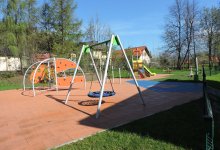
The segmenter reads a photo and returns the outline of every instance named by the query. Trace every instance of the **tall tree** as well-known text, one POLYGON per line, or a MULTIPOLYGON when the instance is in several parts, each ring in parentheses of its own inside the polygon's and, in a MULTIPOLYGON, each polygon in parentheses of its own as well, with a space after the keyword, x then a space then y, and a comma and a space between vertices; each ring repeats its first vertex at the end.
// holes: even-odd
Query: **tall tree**
POLYGON ((53 30, 54 20, 53 10, 50 4, 51 3, 45 2, 42 6, 42 7, 39 14, 40 22, 39 20, 39 25, 42 37, 40 41, 40 49, 44 49, 46 51, 51 53, 52 51, 53 44, 54 38, 55 34, 54 36, 53 30))
POLYGON ((28 41, 27 43, 26 50, 24 56, 26 57, 25 60, 32 57, 30 56, 38 50, 38 46, 36 40, 37 42, 36 38, 38 33, 37 28, 37 24, 39 21, 37 15, 38 14, 36 6, 36 0, 27 0, 25 1, 26 5, 26 8, 25 6, 26 12, 26 21, 27 27, 26 31, 27 41, 28 41))
POLYGON ((214 42, 214 38, 217 32, 217 16, 218 12, 217 8, 214 7, 210 9, 209 8, 205 8, 202 13, 201 16, 201 30, 202 36, 205 41, 207 44, 208 50, 209 64, 210 76, 211 74, 212 66, 213 50, 214 42))
POLYGON ((81 21, 80 21, 75 17, 74 12, 77 7, 73 0, 51 0, 53 12, 54 14, 54 28, 56 35, 57 38, 54 47, 58 53, 59 54, 63 54, 68 53, 68 52, 73 50, 74 48, 74 43, 79 42, 80 39, 82 35, 80 28, 81 26, 81 21))
MULTIPOLYGON (((4 30, 3 29, 2 35, 4 42, 3 40, 4 45, 4 49, 13 55, 19 57, 22 61, 22 58, 27 41, 26 40, 26 32, 25 34, 26 29, 25 16, 25 2, 20 0, 8 0, 6 1, 2 1, 4 7, 3 8, 3 22, 2 20, 3 25, 2 26, 4 30)), ((23 67, 23 66, 21 61, 21 66, 21 71, 23 67)))
POLYGON ((198 13, 197 7, 195 2, 194 0, 191 4, 189 1, 190 0, 186 0, 186 1, 184 9, 183 18, 184 16, 184 24, 185 42, 186 51, 181 65, 185 62, 187 56, 188 58, 188 69, 190 66, 190 59, 191 51, 194 50, 193 52, 194 54, 194 61, 196 57, 195 45, 194 47, 194 45, 196 40, 195 37, 195 32, 197 29, 197 23, 196 25, 198 13))
POLYGON ((97 15, 96 18, 91 18, 91 19, 86 29, 85 36, 85 40, 93 42, 99 42, 104 41, 108 39, 110 39, 111 35, 112 35, 112 31, 111 31, 110 27, 107 26, 102 24, 99 19, 97 15))
POLYGON ((170 8, 169 16, 168 16, 166 25, 165 26, 165 33, 163 38, 166 43, 167 49, 170 53, 176 53, 177 57, 177 69, 181 69, 181 55, 183 46, 185 41, 184 36, 183 24, 184 20, 183 15, 183 1, 181 0, 175 0, 175 4, 170 8))
POLYGON ((39 14, 40 14, 39 18, 40 16, 40 26, 41 30, 49 32, 52 32, 53 24, 54 17, 53 14, 52 8, 48 2, 45 2, 42 6, 42 7, 39 14))
POLYGON ((30 31, 36 30, 36 25, 38 21, 37 16, 36 0, 28 0, 24 1, 26 2, 27 19, 28 27, 30 31))
POLYGON ((216 31, 214 41, 214 55, 213 53, 216 62, 214 63, 218 62, 218 64, 215 64, 217 66, 218 65, 219 68, 220 66, 220 5, 219 5, 216 10, 217 11, 216 14, 216 21, 217 19, 216 26, 216 31))

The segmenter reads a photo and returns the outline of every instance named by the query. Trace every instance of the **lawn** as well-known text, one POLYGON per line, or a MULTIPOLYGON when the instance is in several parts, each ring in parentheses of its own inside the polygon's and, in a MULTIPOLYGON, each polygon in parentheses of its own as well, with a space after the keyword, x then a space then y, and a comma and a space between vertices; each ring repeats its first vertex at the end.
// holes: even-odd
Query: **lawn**
MULTIPOLYGON (((0 74, 0 90, 18 89, 22 88, 22 84, 23 76, 20 74, 12 74, 11 76, 7 75, 1 76, 0 74)), ((167 81, 186 82, 196 82, 198 81, 194 81, 194 78, 188 76, 190 72, 189 70, 173 70, 168 77, 159 79, 156 80, 159 81, 167 81)), ((220 89, 220 73, 210 76, 208 76, 208 71, 207 74, 207 79, 208 85, 218 89, 220 89)), ((164 70, 156 68, 150 68, 151 72, 154 72, 158 74, 168 74, 164 70)), ((121 70, 121 77, 124 78, 131 77, 131 75, 128 71, 124 70, 121 70)), ((119 73, 118 70, 114 70, 114 77, 117 78, 119 77, 119 73)), ((203 81, 202 80, 202 76, 200 71, 199 78, 199 82, 203 81)), ((111 71, 109 73, 110 76, 112 76, 111 71)))
POLYGON ((20 89, 22 88, 22 84, 23 76, 19 74, 16 74, 8 76, 6 74, 6 76, 4 75, 0 76, 0 90, 5 90, 16 89, 20 89))
POLYGON ((220 89, 220 73, 210 76, 207 76, 207 82, 208 86, 210 86, 217 89, 220 89))
MULTIPOLYGON (((165 78, 157 79, 156 80, 156 81, 160 81, 177 82, 202 82, 203 79, 201 71, 200 70, 199 76, 199 80, 197 81, 194 80, 194 77, 189 77, 189 72, 190 74, 189 70, 174 70, 169 74, 171 75, 165 78)), ((215 72, 215 74, 210 76, 209 77, 209 73, 210 72, 206 71, 206 74, 207 78, 206 76, 208 86, 210 86, 217 89, 220 89, 220 72, 215 72)), ((165 73, 161 70, 157 69, 151 69, 155 71, 153 72, 161 73, 165 73)))
MULTIPOLYGON (((157 79, 157 81, 169 81, 184 82, 198 82, 198 81, 195 81, 194 78, 195 77, 191 77, 189 76, 190 72, 189 70, 174 70, 169 74, 171 75, 165 78, 157 79)), ((199 82, 202 80, 202 76, 200 72, 199 77, 199 82)))
MULTIPOLYGON (((95 150, 104 149, 110 149, 117 150, 124 149, 128 150, 141 149, 169 149, 204 149, 205 130, 204 126, 202 98, 180 106, 177 106, 169 110, 155 114, 149 117, 144 118, 105 132, 99 133, 93 136, 86 138, 83 140, 58 148, 58 150, 62 150, 75 149, 75 150, 82 149, 97 149, 95 150)), ((220 133, 220 129, 216 128, 215 132, 216 138, 216 142, 220 140, 219 133, 220 133)), ((216 144, 216 149, 220 149, 219 145, 216 144)), ((215 126, 216 127, 220 125, 218 121, 215 126)), ((216 116, 220 116, 218 113, 216 116)))

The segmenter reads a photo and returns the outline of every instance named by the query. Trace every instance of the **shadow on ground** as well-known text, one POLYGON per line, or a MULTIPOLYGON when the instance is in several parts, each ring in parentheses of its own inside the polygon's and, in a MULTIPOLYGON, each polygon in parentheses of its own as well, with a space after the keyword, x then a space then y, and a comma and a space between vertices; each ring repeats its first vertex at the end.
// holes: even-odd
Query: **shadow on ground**
MULTIPOLYGON (((165 82, 160 82, 146 90, 143 91, 143 96, 146 102, 146 106, 141 105, 141 102, 138 94, 131 97, 106 109, 101 112, 101 117, 98 119, 95 118, 95 114, 91 115, 91 114, 86 118, 78 122, 83 125, 106 129, 110 127, 119 125, 124 123, 123 119, 128 117, 127 121, 129 121, 129 117, 139 118, 143 118, 122 126, 117 127, 112 129, 112 131, 126 133, 134 133, 143 137, 150 137, 157 140, 166 142, 171 143, 175 145, 180 146, 186 149, 204 149, 205 136, 205 132, 203 114, 203 98, 187 103, 187 101, 181 102, 171 95, 181 91, 183 85, 185 90, 187 89, 193 92, 192 84, 182 83, 178 84, 179 86, 175 83, 170 83, 171 87, 176 86, 180 91, 177 90, 173 91, 169 91, 167 87, 164 88, 165 82), (159 98, 155 100, 155 94, 156 92, 159 98), (162 107, 162 112, 155 111, 162 107), (158 90, 158 86, 166 90, 158 90), (145 110, 146 114, 144 115, 140 114, 145 110), (158 101, 161 103, 159 105, 154 101, 158 101), (149 117, 145 117, 147 113, 149 117), (125 111, 130 110, 132 111, 125 111)), ((201 92, 197 95, 201 95, 202 88, 200 83, 199 85, 194 87, 195 92, 201 92)), ((61 100, 51 97, 60 103, 61 100)), ((187 90, 182 92, 188 92, 187 90)), ((78 109, 73 107, 71 108, 78 109)), ((217 150, 219 147, 216 147, 217 150)), ((83 112, 82 110, 79 111, 83 112)))
POLYGON ((207 85, 212 87, 216 89, 219 89, 220 91, 220 82, 219 81, 207 80, 207 85))
POLYGON ((198 99, 200 100, 195 101, 175 107, 169 110, 161 112, 151 116, 141 119, 120 127, 113 129, 113 131, 122 132, 126 132, 135 133, 142 136, 148 136, 154 139, 167 142, 176 145, 183 147, 187 149, 204 149, 204 142, 205 136, 204 138, 205 133, 204 126, 203 113, 202 109, 203 107, 202 103, 202 99, 198 99))

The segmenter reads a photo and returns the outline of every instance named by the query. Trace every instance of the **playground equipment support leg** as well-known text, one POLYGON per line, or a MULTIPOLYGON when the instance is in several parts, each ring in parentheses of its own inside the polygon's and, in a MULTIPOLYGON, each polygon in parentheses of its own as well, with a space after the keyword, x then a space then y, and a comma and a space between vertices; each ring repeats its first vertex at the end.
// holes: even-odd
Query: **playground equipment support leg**
POLYGON ((121 85, 121 71, 119 67, 119 82, 121 85))
POLYGON ((114 84, 114 67, 112 65, 112 80, 114 84))
POLYGON ((56 58, 54 56, 53 61, 54 59, 54 65, 55 77, 56 87, 56 91, 58 91, 58 84, 57 77, 56 64, 56 58))
POLYGON ((123 52, 124 56, 126 60, 130 70, 132 74, 133 80, 134 80, 138 91, 143 104, 144 106, 145 104, 141 91, 138 83, 135 76, 130 64, 124 49, 121 43, 119 36, 117 36, 118 40, 119 40, 119 44, 123 52))
POLYGON ((89 52, 92 62, 93 66, 95 70, 97 78, 101 87, 102 84, 100 78, 98 74, 98 71, 96 65, 94 61, 93 55, 92 54, 90 50, 89 52))
POLYGON ((79 68, 79 63, 80 63, 84 48, 84 45, 81 50, 80 54, 76 67, 74 71, 74 74, 69 87, 67 95, 65 100, 65 104, 67 104, 70 94, 72 87, 72 86, 74 83, 74 82, 78 68, 79 68))
POLYGON ((105 69, 103 77, 102 86, 101 87, 99 100, 96 116, 96 118, 98 118, 100 114, 100 109, 102 102, 103 95, 105 83, 107 78, 107 73, 109 65, 111 53, 113 40, 114 36, 112 35, 110 44, 108 54, 107 52, 107 57, 105 69))

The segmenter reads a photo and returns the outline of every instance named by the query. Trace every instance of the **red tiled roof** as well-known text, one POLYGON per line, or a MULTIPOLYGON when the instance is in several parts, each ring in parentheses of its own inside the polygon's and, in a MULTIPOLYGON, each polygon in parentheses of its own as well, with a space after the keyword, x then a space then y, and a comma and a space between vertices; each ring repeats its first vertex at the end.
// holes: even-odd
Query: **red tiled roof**
POLYGON ((34 55, 34 59, 38 60, 39 61, 43 61, 41 60, 47 59, 51 57, 50 53, 45 53, 41 54, 39 53, 34 55))

